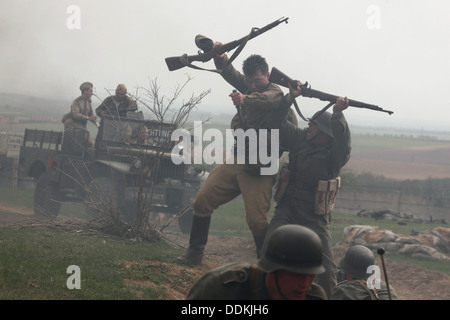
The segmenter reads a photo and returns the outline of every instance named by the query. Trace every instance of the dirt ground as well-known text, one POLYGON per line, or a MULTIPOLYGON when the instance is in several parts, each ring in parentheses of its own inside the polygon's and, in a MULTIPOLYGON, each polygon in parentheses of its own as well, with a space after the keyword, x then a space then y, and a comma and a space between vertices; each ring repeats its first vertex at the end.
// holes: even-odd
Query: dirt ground
MULTIPOLYGON (((397 263, 390 260, 385 255, 385 262, 388 275, 389 284, 394 288, 400 299, 405 300, 450 300, 450 274, 423 269, 408 263, 397 263)), ((164 269, 171 273, 176 274, 186 273, 195 277, 199 277, 208 270, 225 263, 235 261, 243 261, 254 262, 256 257, 254 244, 252 239, 237 237, 214 236, 210 235, 207 246, 205 259, 201 266, 193 268, 186 267, 175 264, 152 261, 139 262, 142 263, 151 264, 164 269)), ((24 220, 33 217, 31 209, 14 206, 6 206, 0 203, 0 212, 6 210, 12 214, 6 214, 0 213, 0 225, 5 225, 15 223, 19 223, 24 220)), ((166 285, 167 292, 169 292, 170 298, 174 300, 183 299, 187 293, 190 287, 188 283, 173 282, 166 285)), ((189 236, 179 233, 170 233, 166 235, 177 243, 185 247, 187 246, 189 236)), ((337 262, 342 258, 343 252, 335 248, 333 253, 334 257, 337 262)), ((377 260, 377 264, 381 266, 381 262, 377 260)), ((132 286, 132 282, 126 284, 132 286)), ((145 285, 153 285, 151 282, 145 285)), ((137 262, 128 262, 131 264, 137 262)))

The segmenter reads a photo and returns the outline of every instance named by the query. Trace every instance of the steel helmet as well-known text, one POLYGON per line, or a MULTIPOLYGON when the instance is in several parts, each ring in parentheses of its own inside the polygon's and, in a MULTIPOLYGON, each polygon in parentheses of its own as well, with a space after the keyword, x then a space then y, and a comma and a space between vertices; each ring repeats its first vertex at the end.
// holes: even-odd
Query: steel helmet
POLYGON ((310 118, 310 121, 316 124, 321 131, 333 138, 333 132, 331 124, 331 118, 332 114, 326 111, 325 110, 322 114, 320 110, 314 114, 312 118, 310 118))
POLYGON ((362 245, 353 245, 347 252, 344 257, 341 261, 339 266, 345 273, 355 278, 363 279, 367 279, 370 274, 366 272, 368 267, 374 264, 374 255, 372 251, 368 248, 362 245))
POLYGON ((310 229, 299 225, 283 225, 276 229, 270 237, 266 246, 262 253, 261 257, 258 261, 258 266, 263 272, 270 273, 279 270, 284 270, 299 274, 319 274, 326 271, 322 264, 323 254, 322 242, 318 235, 310 229))

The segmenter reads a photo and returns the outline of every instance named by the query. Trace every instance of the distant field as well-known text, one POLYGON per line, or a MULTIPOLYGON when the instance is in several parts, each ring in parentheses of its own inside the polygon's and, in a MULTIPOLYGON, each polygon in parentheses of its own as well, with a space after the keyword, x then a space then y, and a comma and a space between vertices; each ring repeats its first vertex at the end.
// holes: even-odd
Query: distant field
POLYGON ((376 175, 382 175, 386 177, 400 180, 413 179, 444 178, 450 178, 450 141, 429 141, 413 139, 399 138, 392 138, 380 136, 352 135, 352 143, 353 145, 351 159, 345 167, 346 170, 350 170, 356 173, 362 173, 366 172, 376 175))
MULTIPOLYGON (((357 173, 367 172, 376 175, 382 175, 399 180, 410 179, 449 178, 450 174, 450 132, 423 132, 419 130, 407 129, 401 130, 382 128, 373 128, 356 127, 351 128, 352 136, 352 152, 350 160, 344 169, 357 173), (449 139, 445 141, 436 139, 449 139)), ((28 116, 48 114, 55 116, 61 116, 69 109, 68 102, 48 100, 18 95, 4 94, 0 95, 0 115, 10 115, 28 116)), ((63 131, 63 124, 59 122, 48 123, 40 122, 33 123, 0 123, 0 132, 11 134, 23 134, 25 128, 32 128, 63 131)), ((209 123, 203 124, 203 131, 213 127, 222 130, 229 128, 225 116, 217 120, 212 119, 209 123)), ((0 138, 0 153, 5 153, 6 143, 5 133, 0 138)), ((96 127, 89 123, 87 127, 93 139, 96 134, 96 127)), ((186 124, 187 128, 193 125, 193 120, 189 120, 186 124)), ((200 119, 202 115, 196 113, 194 117, 200 119)))

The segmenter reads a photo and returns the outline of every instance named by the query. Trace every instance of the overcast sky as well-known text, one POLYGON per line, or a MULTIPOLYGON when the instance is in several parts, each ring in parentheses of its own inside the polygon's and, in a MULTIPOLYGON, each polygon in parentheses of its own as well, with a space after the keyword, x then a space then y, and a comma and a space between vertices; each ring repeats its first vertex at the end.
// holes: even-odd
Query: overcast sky
MULTIPOLYGON (((236 68, 241 69, 242 61, 251 54, 257 53, 266 57, 270 67, 276 67, 296 79, 309 82, 312 88, 377 105, 395 113, 390 116, 386 113, 352 108, 345 112, 351 124, 362 126, 380 125, 409 127, 426 130, 449 129, 450 116, 450 0, 277 0, 224 0, 167 0, 161 1, 139 0, 0 0, 0 42, 0 92, 24 93, 44 97, 72 100, 79 95, 79 85, 85 81, 93 82, 98 95, 103 98, 120 83, 125 83, 132 93, 138 86, 148 86, 149 81, 157 79, 163 93, 169 95, 178 83, 183 83, 189 74, 193 79, 185 90, 187 96, 212 89, 199 107, 200 111, 231 112, 235 111, 228 96, 232 89, 218 74, 185 68, 170 72, 165 64, 165 57, 197 53, 194 38, 198 33, 224 43, 243 37, 254 27, 261 27, 282 17, 288 17, 289 21, 250 41, 235 62, 236 68)), ((310 116, 325 104, 306 98, 297 98, 304 115, 310 116)), ((199 66, 214 68, 212 61, 199 66)))

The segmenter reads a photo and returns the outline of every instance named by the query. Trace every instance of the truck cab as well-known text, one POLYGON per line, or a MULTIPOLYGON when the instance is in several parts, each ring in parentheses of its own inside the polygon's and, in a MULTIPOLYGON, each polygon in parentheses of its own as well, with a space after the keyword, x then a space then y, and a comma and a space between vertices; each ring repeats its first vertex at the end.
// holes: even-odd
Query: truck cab
POLYGON ((66 201, 82 201, 89 216, 96 217, 109 214, 113 211, 129 223, 134 223, 145 212, 179 216, 179 225, 182 232, 189 233, 192 214, 191 206, 197 192, 203 181, 202 175, 204 171, 201 167, 185 164, 174 164, 171 158, 176 142, 171 140, 171 133, 175 129, 172 124, 151 120, 146 120, 141 117, 112 117, 104 116, 101 120, 94 147, 89 147, 89 132, 79 129, 60 132, 32 129, 26 129, 19 159, 19 177, 33 177, 36 182, 34 201, 34 214, 55 217, 59 214, 62 203, 66 201))

